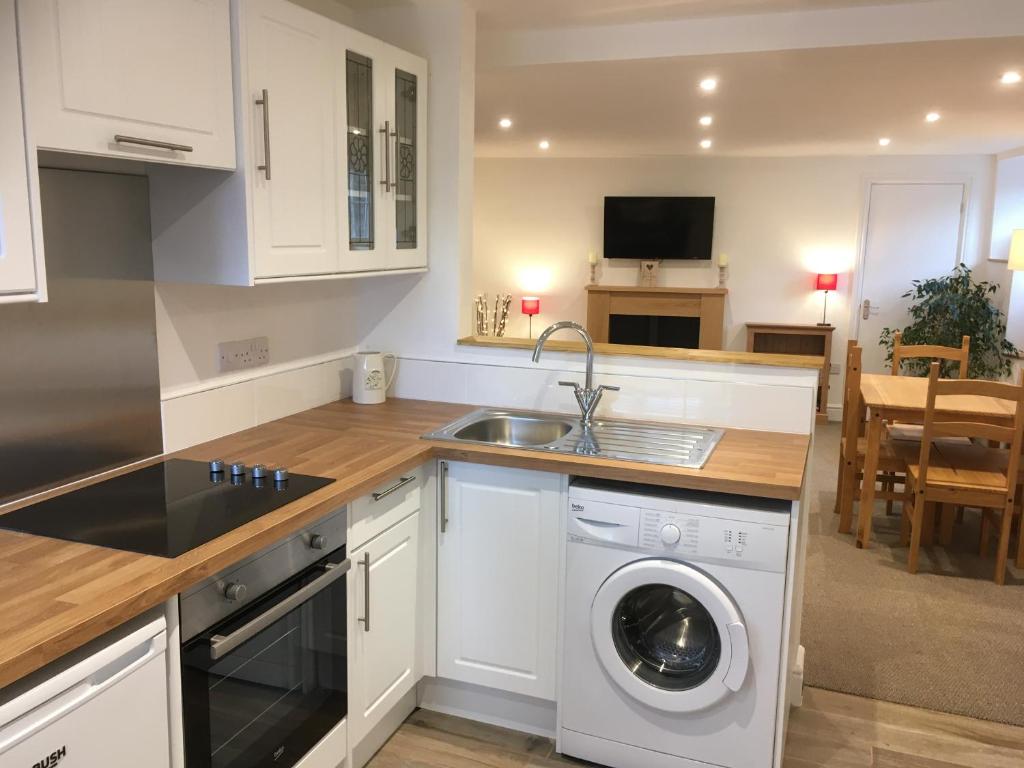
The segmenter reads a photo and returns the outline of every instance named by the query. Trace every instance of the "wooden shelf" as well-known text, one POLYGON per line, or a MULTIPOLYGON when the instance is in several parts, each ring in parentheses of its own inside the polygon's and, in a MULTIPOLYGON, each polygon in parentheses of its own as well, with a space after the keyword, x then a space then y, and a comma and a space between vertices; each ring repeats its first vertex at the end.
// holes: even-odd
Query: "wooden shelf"
POLYGON ((819 383, 816 421, 820 424, 828 420, 828 412, 829 379, 831 362, 832 337, 835 327, 828 325, 764 323, 747 323, 747 351, 752 353, 802 355, 819 360, 819 383))
MULTIPOLYGON (((718 363, 820 369, 824 359, 801 355, 761 354, 738 351, 709 350, 598 343, 594 343, 595 354, 613 356, 630 356, 710 363, 718 363)), ((491 348, 533 350, 536 339, 507 337, 467 336, 457 340, 458 345, 491 348)), ((545 349, 549 351, 574 352, 584 353, 586 347, 581 341, 552 339, 545 343, 545 349)))

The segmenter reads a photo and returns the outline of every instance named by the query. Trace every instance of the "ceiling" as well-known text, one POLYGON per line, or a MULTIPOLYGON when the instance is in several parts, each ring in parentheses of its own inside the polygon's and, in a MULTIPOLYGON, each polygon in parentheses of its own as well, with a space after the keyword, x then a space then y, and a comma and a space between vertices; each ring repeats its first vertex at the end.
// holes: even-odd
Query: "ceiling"
POLYGON ((923 2, 927 0, 469 0, 477 10, 479 26, 483 28, 522 29, 564 26, 607 25, 711 17, 717 17, 793 11, 824 10, 862 6, 875 6, 923 2))
MULTIPOLYGON (((1014 37, 698 56, 509 67, 478 72, 476 92, 476 151, 479 156, 534 157, 540 154, 560 156, 627 156, 701 154, 755 156, 895 154, 931 154, 996 153, 1024 146, 1024 85, 1001 85, 999 76, 1008 69, 1024 70, 1024 38, 1014 37), (696 84, 711 74, 720 80, 715 94, 703 94, 696 84), (709 130, 697 125, 700 115, 712 114, 715 122, 709 130), (505 115, 515 121, 511 130, 501 130, 496 123, 505 115), (933 109, 943 116, 937 123, 925 123, 924 115, 933 109), (549 138, 552 148, 541 154, 537 141, 549 138), (699 140, 713 138, 712 150, 700 150, 699 140), (877 145, 879 136, 892 137, 887 150, 877 145)), ((594 5, 611 6, 611 0, 601 0, 594 5)), ((752 0, 738 4, 769 4, 752 0)))

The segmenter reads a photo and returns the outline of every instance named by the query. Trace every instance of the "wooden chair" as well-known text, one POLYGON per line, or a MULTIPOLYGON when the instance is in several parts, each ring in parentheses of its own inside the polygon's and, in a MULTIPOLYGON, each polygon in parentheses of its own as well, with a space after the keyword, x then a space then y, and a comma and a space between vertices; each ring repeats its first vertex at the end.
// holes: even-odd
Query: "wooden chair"
POLYGON ((962 344, 960 348, 942 346, 938 345, 903 345, 901 332, 895 332, 894 336, 891 375, 901 375, 901 365, 904 360, 925 358, 933 361, 937 360, 954 361, 958 363, 958 369, 959 379, 967 379, 969 366, 970 336, 966 335, 962 337, 962 344))
MULTIPOLYGON (((910 359, 921 359, 953 361, 958 362, 958 375, 961 380, 968 378, 969 366, 970 336, 966 335, 962 337, 962 343, 960 348, 932 345, 903 345, 901 332, 895 332, 894 337, 891 374, 895 376, 902 375, 901 368, 903 361, 910 359)), ((886 424, 887 433, 893 440, 907 440, 920 441, 922 432, 920 425, 912 424, 886 424)))
MULTIPOLYGON (((842 431, 840 446, 840 463, 838 476, 836 510, 840 515, 839 530, 844 533, 851 533, 853 517, 853 504, 860 496, 860 484, 866 451, 865 423, 860 405, 861 363, 862 349, 855 340, 850 340, 847 346, 846 373, 844 392, 842 431)), ((895 483, 901 483, 905 468, 904 460, 894 452, 891 441, 883 439, 880 447, 877 480, 882 481, 882 489, 875 497, 886 500, 889 504, 904 497, 902 493, 897 494, 894 489, 895 483)))
MULTIPOLYGON (((905 443, 902 449, 907 467, 907 494, 903 507, 903 535, 905 543, 909 543, 908 570, 916 574, 923 529, 930 524, 925 513, 927 503, 933 502, 982 508, 985 526, 992 525, 1000 531, 994 577, 996 584, 1004 584, 1013 517, 1024 425, 1024 371, 1019 385, 981 380, 943 380, 939 378, 940 364, 934 361, 931 367, 922 439, 916 456, 912 455, 913 444, 905 443), (976 396, 1001 399, 1015 402, 1013 427, 938 418, 935 411, 936 398, 949 395, 976 396), (944 437, 978 439, 990 442, 933 442, 944 437), (1008 444, 1008 449, 990 447, 993 443, 1008 444)), ((1018 562, 1024 559, 1024 544, 1018 544, 1018 562)))

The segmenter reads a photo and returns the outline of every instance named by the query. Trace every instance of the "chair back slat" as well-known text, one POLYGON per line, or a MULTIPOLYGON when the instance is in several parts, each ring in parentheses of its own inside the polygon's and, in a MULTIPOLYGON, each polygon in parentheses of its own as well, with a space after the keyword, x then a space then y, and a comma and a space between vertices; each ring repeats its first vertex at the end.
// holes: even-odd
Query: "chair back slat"
POLYGON ((862 348, 858 346, 856 340, 849 340, 847 346, 846 369, 843 410, 843 424, 842 433, 847 439, 856 441, 861 432, 859 400, 860 402, 861 364, 862 348))
POLYGON ((970 337, 966 335, 962 337, 962 344, 960 348, 949 347, 937 345, 903 345, 901 332, 896 332, 894 336, 891 375, 901 375, 901 365, 903 361, 910 359, 924 359, 953 361, 958 363, 958 373, 960 379, 967 379, 968 375, 969 361, 970 337))
POLYGON ((1015 402, 1018 395, 1018 387, 1013 384, 988 380, 957 380, 939 379, 936 383, 936 393, 938 397, 947 396, 975 396, 986 397, 1015 402))
POLYGON ((971 422, 934 422, 932 428, 932 435, 933 439, 948 437, 973 438, 979 438, 1000 443, 1009 443, 1013 440, 1014 434, 1013 427, 971 422))
POLYGON ((934 362, 930 366, 929 381, 919 457, 921 491, 927 487, 927 477, 934 439, 938 437, 949 436, 987 439, 1009 444, 1006 495, 1010 502, 1015 492, 1020 461, 1021 448, 1024 443, 1024 370, 1017 385, 999 382, 940 380, 940 363, 934 362), (962 415, 946 419, 936 414, 936 398, 941 395, 963 395, 967 394, 1014 402, 1013 427, 997 426, 989 423, 964 421, 962 415))

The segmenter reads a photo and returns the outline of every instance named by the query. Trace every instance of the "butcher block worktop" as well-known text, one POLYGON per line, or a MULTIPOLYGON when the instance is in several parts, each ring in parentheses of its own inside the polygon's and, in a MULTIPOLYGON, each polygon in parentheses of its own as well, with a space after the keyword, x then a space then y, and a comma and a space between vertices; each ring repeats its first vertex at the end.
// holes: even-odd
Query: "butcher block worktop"
MULTIPOLYGON (((228 566, 311 523, 341 505, 367 493, 398 474, 436 457, 604 478, 785 499, 800 498, 810 436, 728 429, 703 469, 697 470, 479 445, 429 442, 418 438, 473 410, 472 406, 394 399, 378 406, 358 406, 349 401, 333 403, 178 452, 173 456, 201 460, 216 458, 287 466, 291 471, 334 478, 335 482, 174 559, 162 558, 0 530, 0 688, 15 681, 228 566)), ((22 501, 1 509, 6 512, 26 504, 22 501)), ((124 469, 102 475, 100 480, 129 470, 124 469)), ((95 477, 70 488, 97 481, 95 477)))

